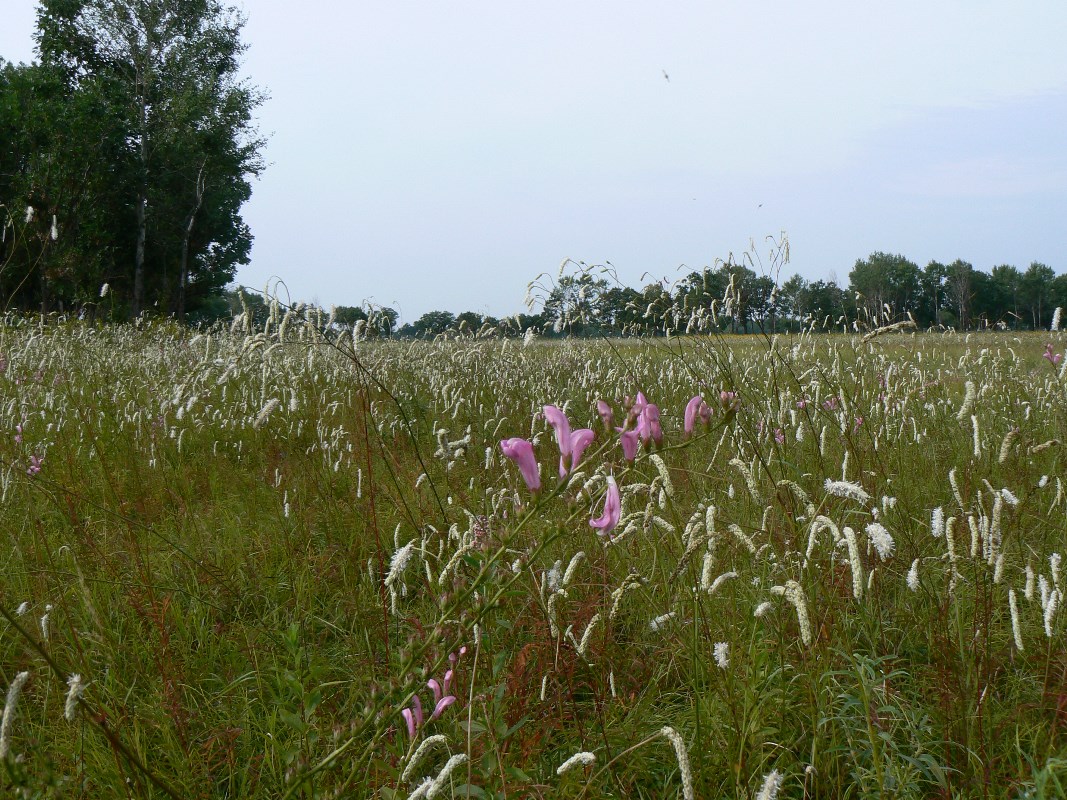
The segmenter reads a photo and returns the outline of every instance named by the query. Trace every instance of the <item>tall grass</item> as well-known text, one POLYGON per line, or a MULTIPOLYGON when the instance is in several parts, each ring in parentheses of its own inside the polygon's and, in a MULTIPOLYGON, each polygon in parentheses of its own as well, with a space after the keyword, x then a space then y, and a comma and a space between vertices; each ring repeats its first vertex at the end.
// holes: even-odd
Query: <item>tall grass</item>
POLYGON ((368 342, 337 339, 324 319, 291 315, 284 325, 196 334, 160 323, 105 328, 10 321, 0 329, 1 680, 3 692, 24 670, 30 676, 10 711, 2 781, 25 796, 280 797, 770 797, 830 797, 1053 797, 1067 780, 1067 661, 1060 567, 1067 529, 1064 462, 1067 386, 1062 368, 1041 357, 1048 341, 1062 352, 1062 335, 887 333, 881 336, 700 337, 638 342, 368 342), (608 401, 620 426, 638 391, 661 408, 664 442, 626 462, 615 431, 603 427, 595 401, 608 401), (540 412, 551 403, 598 436, 569 475, 558 479, 559 450, 540 412), (531 439, 541 466, 542 491, 534 496, 498 445, 509 436, 531 439), (607 538, 588 525, 601 512, 608 474, 622 489, 622 519, 607 538), (709 423, 684 437, 682 409, 698 393, 713 410, 709 423), (67 703, 70 675, 79 674, 84 692, 67 703))

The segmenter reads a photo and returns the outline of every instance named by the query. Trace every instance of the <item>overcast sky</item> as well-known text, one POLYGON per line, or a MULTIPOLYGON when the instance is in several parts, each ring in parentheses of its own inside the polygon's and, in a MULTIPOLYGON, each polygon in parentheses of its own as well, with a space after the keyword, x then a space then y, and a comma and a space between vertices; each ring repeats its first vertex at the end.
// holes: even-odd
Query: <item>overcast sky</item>
MULTIPOLYGON (((964 258, 983 270, 1004 262, 1024 268, 1034 259, 1067 270, 1067 47, 1067 2, 910 1, 884 3, 778 0, 663 2, 466 2, 245 0, 246 74, 272 96, 259 113, 270 163, 244 212, 256 238, 251 264, 238 273, 239 282, 260 288, 271 275, 283 278, 294 298, 351 306, 365 299, 396 307, 409 322, 431 308, 504 314, 521 310, 526 283, 542 271, 554 273, 562 259, 613 264, 624 282, 639 287, 644 272, 671 277, 741 252, 768 236, 787 232, 793 258, 783 273, 845 281, 854 261, 876 250, 899 252, 920 264, 964 258)), ((31 60, 34 2, 5 2, 0 57, 31 60)))

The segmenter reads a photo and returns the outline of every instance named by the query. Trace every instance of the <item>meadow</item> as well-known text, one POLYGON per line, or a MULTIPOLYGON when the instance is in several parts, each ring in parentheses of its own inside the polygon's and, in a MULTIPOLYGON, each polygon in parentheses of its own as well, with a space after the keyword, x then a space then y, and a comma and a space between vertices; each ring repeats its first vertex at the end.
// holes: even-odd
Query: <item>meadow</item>
POLYGON ((879 335, 706 336, 597 341, 476 338, 433 342, 364 341, 312 314, 288 313, 256 328, 240 317, 232 328, 198 332, 163 323, 105 326, 10 318, 0 328, 0 689, 6 699, 0 732, 0 781, 17 797, 554 798, 1060 797, 1067 785, 1067 657, 1062 558, 1067 542, 1067 381, 1063 334, 883 332, 879 335))

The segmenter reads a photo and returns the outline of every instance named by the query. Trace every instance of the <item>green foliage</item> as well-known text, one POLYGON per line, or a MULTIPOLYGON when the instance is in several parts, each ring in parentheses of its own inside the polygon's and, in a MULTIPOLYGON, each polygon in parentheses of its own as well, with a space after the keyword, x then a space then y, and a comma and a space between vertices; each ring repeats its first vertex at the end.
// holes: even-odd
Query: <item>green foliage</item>
POLYGON ((210 307, 249 255, 252 237, 239 212, 250 195, 250 179, 262 172, 262 143, 251 116, 264 97, 239 76, 241 17, 216 0, 162 0, 133 4, 88 0, 45 0, 38 11, 37 37, 40 61, 31 65, 4 65, 0 74, 0 129, 9 133, 11 145, 0 152, 0 198, 15 234, 0 252, 0 291, 7 306, 63 311, 72 307, 97 312, 101 284, 108 283, 111 293, 108 310, 210 316, 210 307), (32 219, 23 221, 26 207, 34 208, 32 219))
POLYGON ((437 796, 675 797, 690 770, 695 797, 755 796, 772 770, 783 776, 782 797, 1055 797, 1064 787, 1064 609, 1048 605, 1063 583, 1065 403, 1062 368, 1042 356, 1047 341, 1062 353, 1063 334, 706 337, 521 345, 466 336, 435 341, 360 340, 340 317, 310 307, 283 318, 275 300, 234 298, 254 325, 199 332, 156 322, 104 327, 10 316, 0 328, 0 493, 7 523, 0 532, 0 696, 22 670, 30 674, 9 725, 4 784, 26 796, 409 797, 424 780, 440 780, 437 796), (605 431, 594 401, 607 400, 621 425, 638 390, 660 406, 665 443, 625 462, 614 431, 605 431), (530 413, 548 402, 565 408, 573 426, 598 431, 573 473, 561 480, 554 433, 530 413), (509 436, 533 438, 544 489, 532 496, 498 443, 509 436), (607 474, 623 489, 622 517, 608 544, 588 524, 602 510, 607 474), (689 437, 682 432, 682 409, 698 391, 716 408, 689 437), (65 714, 70 674, 83 678, 84 696, 65 714), (931 510, 942 508, 953 537, 932 535, 931 510), (415 709, 419 696, 424 716, 412 739, 401 711, 415 709), (580 751, 594 760, 559 776, 556 768, 580 751), (865 500, 826 485, 844 478, 864 490, 865 500), (894 546, 878 550, 872 524, 884 525, 894 546), (434 685, 452 698, 434 719, 434 685), (720 406, 720 391, 739 392, 740 407, 720 406), (664 728, 680 738, 683 764, 664 728))

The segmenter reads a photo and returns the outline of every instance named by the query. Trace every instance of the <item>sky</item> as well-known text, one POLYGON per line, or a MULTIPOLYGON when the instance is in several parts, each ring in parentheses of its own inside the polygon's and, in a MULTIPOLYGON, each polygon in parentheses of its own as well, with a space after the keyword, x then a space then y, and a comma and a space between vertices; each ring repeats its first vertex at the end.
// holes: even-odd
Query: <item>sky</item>
MULTIPOLYGON (((238 271, 237 282, 256 288, 281 278, 290 297, 330 306, 371 302, 396 308, 407 322, 434 308, 502 315, 522 311, 526 285, 544 271, 554 276, 563 259, 613 267, 621 282, 638 288, 654 278, 674 279, 755 247, 766 269, 771 237, 788 236, 791 259, 780 274, 845 282, 854 262, 876 251, 901 253, 919 264, 963 258, 981 269, 1037 261, 1067 271, 1067 243, 1061 234, 1067 210, 1067 51, 1067 3, 929 0, 882 3, 778 0, 645 2, 364 0, 350 4, 310 0, 244 0, 245 74, 271 96, 258 113, 268 165, 243 213, 255 237, 251 263, 238 271)), ((34 2, 6 2, 0 56, 15 62, 33 59, 34 2)))

